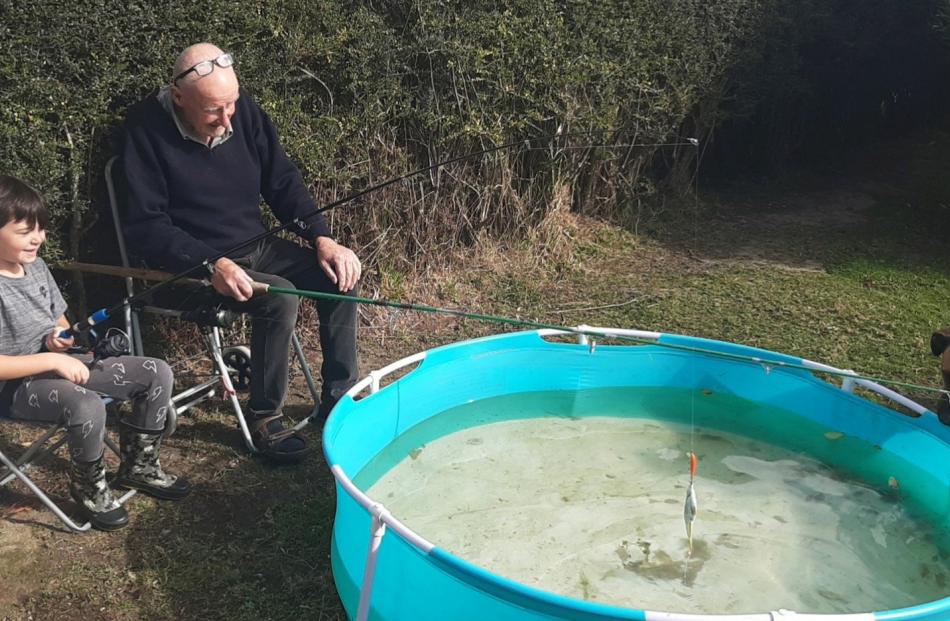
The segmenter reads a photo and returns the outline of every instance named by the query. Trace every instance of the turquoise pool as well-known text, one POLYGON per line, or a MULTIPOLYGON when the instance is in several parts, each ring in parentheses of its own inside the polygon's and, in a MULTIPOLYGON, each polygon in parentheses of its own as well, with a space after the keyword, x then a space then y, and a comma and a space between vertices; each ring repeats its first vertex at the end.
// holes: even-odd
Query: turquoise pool
MULTIPOLYGON (((884 619, 933 620, 950 618, 950 599, 944 598, 895 610, 860 610, 820 615, 769 608, 723 614, 615 606, 562 596, 503 577, 450 552, 413 531, 385 508, 385 499, 370 498, 364 491, 412 447, 465 427, 486 424, 492 417, 474 416, 463 422, 438 415, 473 404, 514 395, 555 395, 559 413, 582 417, 598 399, 623 399, 674 423, 739 433, 760 441, 802 452, 886 492, 889 481, 898 473, 903 504, 942 533, 950 519, 949 430, 924 408, 870 382, 817 373, 838 370, 790 356, 721 342, 657 333, 584 328, 584 333, 634 337, 647 343, 636 345, 569 342, 553 331, 514 333, 454 344, 411 356, 370 374, 337 405, 324 430, 324 448, 338 485, 332 556, 336 586, 351 619, 407 620, 606 619, 772 621, 782 619, 861 620, 884 619), (891 408, 853 393, 856 386, 861 394, 877 393, 891 408), (828 441, 814 430, 827 430, 828 441)), ((544 408, 519 414, 531 418, 544 408)))

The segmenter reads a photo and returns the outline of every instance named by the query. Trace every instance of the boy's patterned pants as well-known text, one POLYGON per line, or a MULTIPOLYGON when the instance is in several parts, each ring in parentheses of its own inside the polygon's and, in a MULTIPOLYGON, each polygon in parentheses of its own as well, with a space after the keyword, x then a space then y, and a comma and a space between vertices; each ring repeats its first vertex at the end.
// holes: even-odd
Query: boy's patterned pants
MULTIPOLYGON (((18 419, 56 423, 66 422, 70 456, 76 462, 93 462, 103 454, 106 411, 101 395, 132 402, 131 412, 124 415, 122 421, 127 426, 143 432, 160 433, 164 428, 172 395, 173 377, 172 371, 164 361, 147 357, 119 356, 98 361, 91 367, 88 383, 77 385, 52 372, 24 378, 12 397, 11 415, 18 419)), ((90 354, 74 356, 88 363, 91 359, 90 354)))

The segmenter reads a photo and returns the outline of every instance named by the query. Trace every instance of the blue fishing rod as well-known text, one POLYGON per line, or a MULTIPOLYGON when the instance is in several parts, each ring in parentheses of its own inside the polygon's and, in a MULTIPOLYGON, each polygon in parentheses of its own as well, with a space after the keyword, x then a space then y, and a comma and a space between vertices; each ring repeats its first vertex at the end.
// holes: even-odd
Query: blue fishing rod
MULTIPOLYGON (((213 265, 217 260, 295 226, 302 231, 307 229, 308 225, 298 218, 279 225, 238 244, 181 272, 171 275, 154 285, 135 295, 127 296, 120 302, 110 307, 98 310, 59 333, 60 338, 66 338, 86 332, 110 319, 112 315, 129 305, 134 305, 142 300, 147 299, 163 288, 187 278, 200 269, 210 274, 214 271, 213 265)), ((317 209, 313 214, 321 214, 356 200, 364 196, 422 174, 468 159, 516 147, 523 146, 530 150, 537 150, 551 145, 531 146, 544 141, 551 141, 580 136, 590 136, 615 134, 619 131, 614 129, 571 132, 563 132, 559 129, 555 134, 519 139, 447 159, 428 166, 422 167, 352 193, 317 209)), ((699 143, 695 138, 688 138, 686 142, 615 144, 587 144, 570 147, 561 146, 560 149, 687 146, 698 147, 699 143)), ((257 289, 254 294, 262 293, 263 289, 257 289)), ((138 271, 130 268, 128 272, 138 271)))

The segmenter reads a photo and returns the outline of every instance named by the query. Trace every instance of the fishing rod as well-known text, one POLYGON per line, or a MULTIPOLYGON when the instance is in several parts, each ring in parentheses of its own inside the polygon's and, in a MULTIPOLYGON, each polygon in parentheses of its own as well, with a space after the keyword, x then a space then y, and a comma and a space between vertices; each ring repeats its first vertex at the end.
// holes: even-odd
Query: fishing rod
MULTIPOLYGON (((400 309, 443 314, 457 317, 488 321, 535 329, 551 329, 586 336, 602 336, 602 334, 564 326, 469 312, 426 305, 277 287, 255 282, 251 284, 254 296, 269 293, 295 295, 302 297, 360 303, 400 309)), ((240 249, 288 229, 295 224, 302 229, 308 228, 296 218, 253 237, 215 256, 176 274, 146 270, 152 279, 161 279, 158 283, 135 295, 126 297, 123 301, 109 308, 99 310, 60 333, 63 338, 85 331, 109 319, 111 314, 172 284, 187 278, 192 272, 202 267, 212 274, 214 262, 240 249)), ((463 160, 522 145, 535 149, 531 144, 539 141, 607 133, 615 130, 598 130, 582 132, 562 132, 504 143, 444 160, 397 176, 350 194, 317 209, 314 213, 320 214, 407 179, 463 160)), ((636 344, 653 344, 668 348, 723 358, 756 363, 771 367, 796 369, 814 372, 814 368, 792 362, 718 351, 697 347, 656 341, 624 335, 612 335, 615 339, 636 344)), ((820 372, 853 380, 863 380, 929 392, 948 393, 944 390, 885 378, 859 375, 853 372, 822 368, 820 372)), ((692 146, 699 150, 699 140, 688 137, 684 142, 590 145, 583 145, 590 148, 692 146)), ((196 281, 203 285, 211 285, 206 279, 196 281)))
MULTIPOLYGON (((349 302, 444 315, 533 329, 547 329, 589 337, 605 337, 603 332, 581 327, 572 327, 495 315, 469 312, 456 309, 411 303, 281 287, 255 282, 261 293, 280 294, 315 299, 349 302)), ((786 360, 715 350, 703 347, 659 341, 654 339, 626 334, 610 334, 609 338, 635 345, 650 344, 673 350, 730 360, 758 364, 770 369, 777 368, 817 372, 852 380, 861 380, 883 384, 889 384, 910 389, 947 394, 945 390, 892 379, 864 375, 823 365, 819 368, 786 360)))
MULTIPOLYGON (((64 338, 87 331, 94 326, 108 320, 113 314, 126 306, 147 298, 160 290, 189 276, 194 272, 202 268, 209 273, 213 273, 216 261, 240 250, 295 226, 303 231, 309 227, 300 218, 295 218, 246 240, 183 271, 176 273, 135 295, 127 296, 120 302, 111 307, 100 309, 61 332, 60 336, 64 338)), ((405 180, 463 160, 523 145, 530 149, 536 149, 540 147, 531 147, 531 143, 581 136, 592 136, 618 132, 614 129, 573 132, 562 132, 560 128, 553 134, 519 139, 447 159, 428 166, 422 167, 352 193, 316 209, 311 215, 319 215, 371 193, 401 182, 405 180)), ((699 142, 694 138, 687 138, 686 142, 665 142, 612 145, 606 145, 611 148, 636 146, 643 147, 686 146, 691 145, 698 148, 699 142)), ((592 145, 592 148, 604 148, 604 145, 592 145)))

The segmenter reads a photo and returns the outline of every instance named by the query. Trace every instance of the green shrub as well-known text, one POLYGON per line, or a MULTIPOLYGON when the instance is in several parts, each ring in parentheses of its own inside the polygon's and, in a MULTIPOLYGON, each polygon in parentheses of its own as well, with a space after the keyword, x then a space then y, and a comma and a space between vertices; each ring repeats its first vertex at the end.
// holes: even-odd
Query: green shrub
POLYGON ((57 232, 48 250, 53 257, 102 258, 103 245, 82 245, 105 205, 101 171, 126 108, 167 81, 176 54, 188 44, 207 39, 235 53, 241 78, 279 127, 283 141, 321 204, 416 168, 495 144, 564 131, 605 133, 524 145, 466 161, 373 193, 330 214, 336 231, 373 264, 403 265, 486 232, 496 235, 522 234, 566 195, 573 209, 620 218, 659 187, 683 192, 692 181, 697 150, 682 139, 720 137, 722 160, 737 161, 766 152, 781 162, 815 132, 826 136, 834 122, 839 142, 864 131, 877 119, 872 114, 906 63, 880 52, 916 48, 939 3, 874 0, 870 4, 844 0, 704 0, 555 0, 368 2, 317 0, 162 2, 92 0, 15 2, 0 0, 0 170, 28 178, 46 193, 53 208, 57 232), (860 65, 859 80, 839 84, 860 65), (626 149, 591 146, 596 144, 627 144, 626 149))

